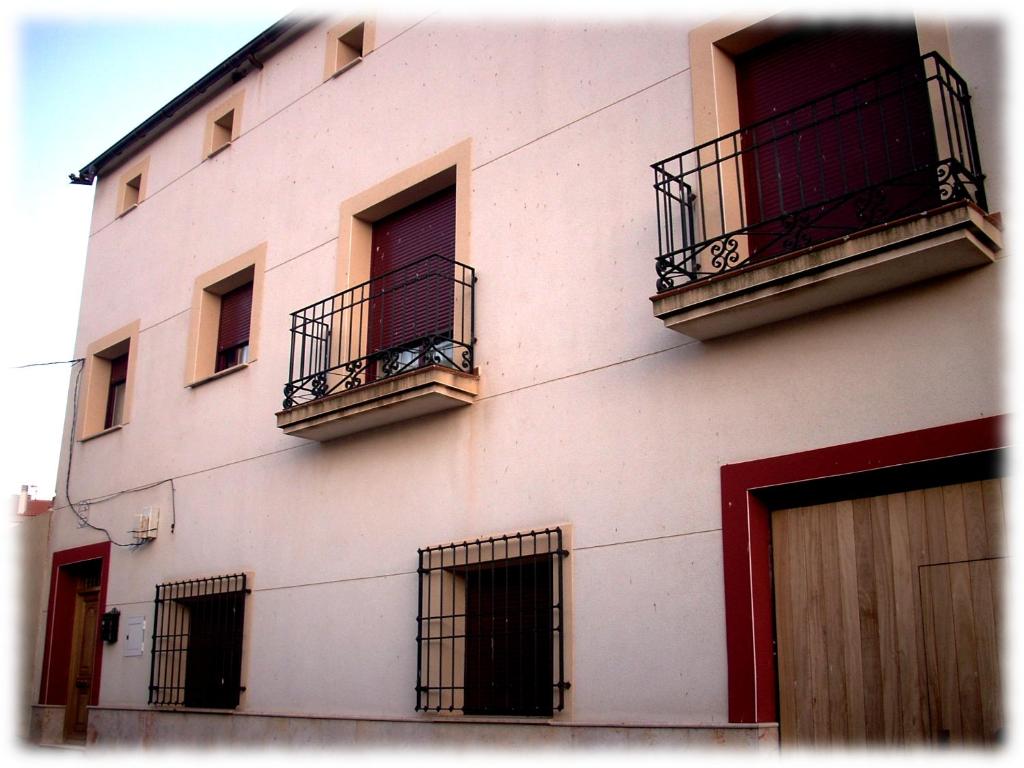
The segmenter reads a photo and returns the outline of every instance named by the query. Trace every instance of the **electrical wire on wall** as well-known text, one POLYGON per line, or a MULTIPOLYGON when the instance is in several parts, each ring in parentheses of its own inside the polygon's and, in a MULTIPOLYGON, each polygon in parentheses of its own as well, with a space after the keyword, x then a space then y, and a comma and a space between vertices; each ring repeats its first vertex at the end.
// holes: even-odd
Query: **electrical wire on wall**
POLYGON ((73 391, 73 401, 71 427, 69 431, 68 456, 64 487, 67 504, 82 526, 102 533, 112 545, 136 550, 152 540, 147 538, 136 542, 117 542, 107 529, 91 523, 86 514, 91 506, 112 500, 120 496, 145 490, 167 483, 171 484, 171 496, 172 518, 171 530, 173 534, 176 520, 173 479, 166 479, 144 485, 74 502, 70 495, 70 478, 75 442, 74 428, 77 423, 81 380, 85 361, 83 357, 70 360, 28 364, 15 367, 20 369, 39 366, 69 364, 78 366, 73 391))

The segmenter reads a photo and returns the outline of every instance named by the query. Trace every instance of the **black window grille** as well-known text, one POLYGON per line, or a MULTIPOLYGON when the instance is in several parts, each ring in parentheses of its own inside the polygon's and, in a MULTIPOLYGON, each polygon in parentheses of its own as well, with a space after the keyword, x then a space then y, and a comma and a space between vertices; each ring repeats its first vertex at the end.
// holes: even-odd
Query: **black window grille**
POLYGON ((416 711, 460 711, 467 715, 549 716, 564 709, 568 683, 564 678, 565 626, 563 560, 568 556, 560 527, 419 549, 419 595, 417 625, 417 656, 416 711))
POLYGON ((161 584, 156 586, 149 694, 149 704, 226 709, 237 708, 241 691, 241 663, 245 597, 251 591, 247 588, 245 573, 161 584))

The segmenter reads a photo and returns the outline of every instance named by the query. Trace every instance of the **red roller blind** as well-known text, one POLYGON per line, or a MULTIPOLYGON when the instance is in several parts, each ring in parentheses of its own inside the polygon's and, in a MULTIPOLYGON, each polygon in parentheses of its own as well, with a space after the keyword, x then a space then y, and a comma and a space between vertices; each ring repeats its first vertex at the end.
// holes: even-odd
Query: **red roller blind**
MULTIPOLYGON (((769 235, 758 235, 757 224, 806 210, 818 229, 809 231, 811 240, 822 240, 859 228, 856 206, 833 203, 862 189, 883 190, 883 202, 893 213, 904 207, 928 208, 908 176, 935 160, 927 90, 914 82, 913 62, 921 57, 914 25, 823 26, 791 33, 736 58, 740 122, 743 127, 759 124, 743 134, 746 219, 755 226, 750 245, 761 250, 759 258, 772 257, 784 248, 769 235), (866 78, 875 78, 870 85, 850 87, 866 78), (878 74, 898 68, 879 80, 878 74)), ((768 233, 780 229, 773 225, 760 230, 768 233)))
POLYGON ((222 295, 218 335, 218 352, 247 343, 249 339, 251 318, 252 294, 253 284, 250 282, 222 295))
POLYGON ((449 332, 452 326, 454 265, 439 259, 427 259, 414 268, 402 269, 424 258, 436 254, 453 260, 455 256, 455 187, 429 197, 375 223, 372 238, 371 277, 383 276, 371 289, 382 294, 370 302, 370 349, 374 351, 400 346, 429 335, 449 332))
POLYGON ((127 377, 128 357, 127 353, 109 361, 111 365, 110 376, 110 383, 115 384, 126 381, 127 377))

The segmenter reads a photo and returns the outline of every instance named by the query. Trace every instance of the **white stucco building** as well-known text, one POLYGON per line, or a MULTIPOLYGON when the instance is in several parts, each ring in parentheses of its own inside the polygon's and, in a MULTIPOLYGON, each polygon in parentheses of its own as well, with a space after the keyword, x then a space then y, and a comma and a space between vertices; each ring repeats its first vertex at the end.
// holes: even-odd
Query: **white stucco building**
POLYGON ((919 18, 882 27, 811 25, 789 18, 628 23, 459 22, 430 18, 287 19, 275 25, 76 174, 96 190, 71 389, 60 475, 70 472, 70 499, 57 495, 34 668, 33 737, 40 741, 325 744, 721 744, 767 749, 798 742, 994 741, 1002 734, 999 642, 1004 469, 1002 169, 1000 35, 996 27, 919 18))

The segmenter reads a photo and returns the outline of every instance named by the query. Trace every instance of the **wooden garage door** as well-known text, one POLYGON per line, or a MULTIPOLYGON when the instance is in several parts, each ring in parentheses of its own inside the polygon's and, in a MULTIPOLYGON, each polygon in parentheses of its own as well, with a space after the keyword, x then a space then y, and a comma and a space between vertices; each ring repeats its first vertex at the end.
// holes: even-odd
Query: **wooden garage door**
POLYGON ((993 479, 772 512, 772 527, 780 724, 783 744, 876 743, 892 744, 921 742, 988 743, 1001 739, 1003 723, 999 642, 1001 626, 1001 575, 1003 568, 1003 480, 993 479))

